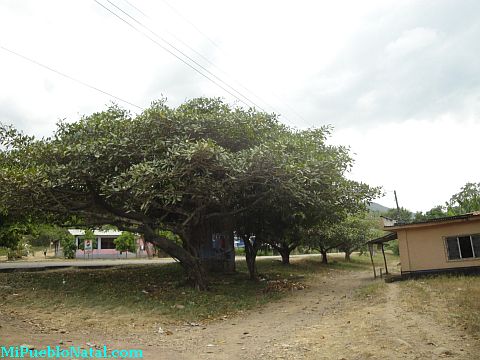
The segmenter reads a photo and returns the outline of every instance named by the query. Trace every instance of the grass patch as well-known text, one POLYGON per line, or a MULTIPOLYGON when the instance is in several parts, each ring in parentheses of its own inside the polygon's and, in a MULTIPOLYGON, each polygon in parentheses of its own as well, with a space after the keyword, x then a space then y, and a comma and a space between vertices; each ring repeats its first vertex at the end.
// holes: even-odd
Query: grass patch
POLYGON ((132 265, 103 269, 62 269, 37 272, 24 272, 0 273, 0 307, 6 310, 14 310, 22 314, 32 314, 37 316, 54 313, 73 323, 82 319, 96 318, 101 319, 121 318, 126 316, 133 321, 151 319, 174 322, 193 322, 215 320, 260 307, 267 303, 292 294, 292 290, 301 290, 312 276, 317 273, 326 272, 331 269, 354 271, 368 269, 368 258, 353 256, 351 263, 344 264, 342 258, 331 256, 332 262, 326 266, 321 263, 321 257, 294 258, 289 266, 282 265, 279 260, 258 258, 257 265, 261 281, 255 282, 249 280, 245 261, 237 261, 237 273, 229 275, 210 275, 210 291, 199 292, 185 284, 183 271, 178 264, 168 264, 132 265))
POLYGON ((355 294, 355 298, 361 300, 368 300, 372 304, 372 300, 380 301, 385 299, 385 292, 387 284, 383 281, 379 280, 371 283, 367 285, 363 286, 357 290, 355 294))
MULTIPOLYGON (((343 256, 335 255, 333 256, 329 255, 329 265, 336 268, 340 269, 351 270, 362 270, 371 269, 372 267, 370 256, 367 254, 358 255, 360 254, 352 254, 350 262, 344 261, 343 256)), ((391 254, 386 254, 387 264, 390 270, 395 269, 396 265, 399 261, 399 257, 391 254)), ((382 255, 377 253, 373 258, 376 269, 380 267, 384 268, 384 261, 382 255)))
POLYGON ((470 333, 480 337, 480 276, 465 276, 445 275, 436 277, 424 278, 417 280, 412 280, 402 283, 402 287, 405 291, 405 298, 408 305, 417 311, 434 313, 441 320, 454 323, 458 326, 462 327, 470 333))
POLYGON ((12 308, 37 309, 44 312, 53 309, 81 311, 82 309, 97 313, 109 312, 120 313, 128 312, 134 315, 148 314, 154 316, 163 316, 175 321, 195 321, 215 319, 262 305, 270 301, 278 299, 287 293, 281 290, 290 286, 271 287, 272 282, 298 283, 303 281, 313 273, 322 269, 318 263, 306 261, 295 261, 289 266, 282 266, 278 260, 259 259, 257 267, 263 281, 253 282, 248 279, 245 261, 237 263, 237 273, 230 275, 212 275, 210 279, 211 286, 209 291, 203 292, 196 291, 183 282, 184 275, 180 266, 176 264, 126 266, 104 269, 68 269, 31 272, 0 273, 0 306, 12 308))

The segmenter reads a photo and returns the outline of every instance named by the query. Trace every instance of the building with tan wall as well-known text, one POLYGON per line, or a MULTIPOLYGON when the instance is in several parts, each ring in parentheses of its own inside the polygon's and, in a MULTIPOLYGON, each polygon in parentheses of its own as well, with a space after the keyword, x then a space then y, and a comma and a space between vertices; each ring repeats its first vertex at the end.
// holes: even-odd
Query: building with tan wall
POLYGON ((402 275, 410 275, 434 272, 480 272, 480 212, 441 218, 420 222, 401 224, 392 224, 384 226, 385 230, 397 234, 401 263, 402 275))

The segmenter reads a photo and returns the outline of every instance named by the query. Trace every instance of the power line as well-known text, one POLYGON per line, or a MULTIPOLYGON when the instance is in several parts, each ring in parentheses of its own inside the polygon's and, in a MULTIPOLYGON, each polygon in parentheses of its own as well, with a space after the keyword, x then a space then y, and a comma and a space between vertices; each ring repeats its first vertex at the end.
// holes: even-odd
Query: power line
MULTIPOLYGON (((216 44, 213 40, 197 27, 197 26, 166 0, 160 0, 165 4, 175 13, 186 22, 200 34, 204 37, 210 42, 218 49, 223 52, 224 52, 222 48, 216 44)), ((284 104, 287 108, 301 120, 305 123, 309 122, 291 106, 287 103, 282 101, 274 92, 270 93, 279 101, 284 104)), ((247 88, 237 81, 234 81, 241 87, 249 93, 275 111, 274 107, 264 100, 262 99, 247 88)), ((148 18, 148 16, 136 6, 132 4, 127 0, 122 0, 134 8, 142 14, 148 18)), ((218 70, 225 74, 221 69, 218 70)), ((229 76, 228 74, 225 75, 229 76)))
MULTIPOLYGON (((166 29, 162 29, 167 33, 202 59, 209 64, 219 72, 226 76, 249 94, 271 109, 275 112, 275 107, 250 90, 240 82, 235 79, 229 74, 220 68, 211 61, 205 56, 192 47, 180 38, 171 32, 166 29)), ((186 18, 177 10, 171 5, 165 1, 162 1, 167 5, 179 16, 187 22, 198 32, 203 36, 209 40, 216 47, 221 51, 223 50, 217 45, 206 35, 197 27, 186 18)), ((147 19, 153 21, 153 19, 143 11, 139 8, 127 0, 122 0, 127 4, 141 14, 147 19)))
POLYGON ((133 103, 123 99, 108 92, 87 83, 55 69, 51 67, 41 63, 33 59, 0 45, 0 48, 6 51, 23 59, 48 70, 66 78, 103 94, 111 97, 122 102, 137 108, 141 110, 145 109, 133 103))
MULTIPOLYGON (((243 85, 243 84, 232 78, 232 76, 221 69, 211 61, 186 43, 181 39, 167 30, 165 31, 178 41, 189 49, 221 73, 225 75, 235 82, 239 86, 248 93, 271 109, 276 113, 279 114, 271 104, 260 97, 243 85)), ((218 49, 223 52, 223 50, 209 37, 196 26, 196 25, 183 15, 167 1, 161 0, 180 17, 189 24, 200 34, 212 43, 218 49)), ((256 104, 251 100, 204 67, 199 64, 188 56, 181 52, 185 56, 217 79, 241 96, 246 99, 262 111, 266 112, 263 108, 256 104)), ((174 48, 178 51, 178 49, 149 28, 127 13, 109 0, 105 0, 129 17, 153 34, 174 48)), ((272 93, 272 95, 293 113, 298 118, 305 123, 309 122, 291 106, 287 103, 282 101, 278 96, 272 93)), ((154 20, 138 7, 127 0, 122 0, 127 4, 148 19, 154 20)), ((313 123, 311 123, 311 127, 315 127, 313 123)))
POLYGON ((235 89, 189 56, 183 52, 142 23, 127 12, 109 0, 107 0, 109 3, 124 14, 170 47, 168 48, 144 32, 104 5, 97 0, 94 0, 96 3, 133 29, 141 34, 185 64, 223 90, 239 101, 248 106, 252 105, 265 112, 265 110, 250 99, 235 89), (190 63, 191 62, 225 85, 223 86, 190 63), (181 54, 181 56, 177 55, 175 52, 181 54), (228 90, 225 86, 232 90, 233 91, 228 90), (235 95, 233 92, 237 93, 239 96, 235 95), (174 50, 173 52, 170 48, 174 50), (184 59, 185 57, 188 61, 184 59))

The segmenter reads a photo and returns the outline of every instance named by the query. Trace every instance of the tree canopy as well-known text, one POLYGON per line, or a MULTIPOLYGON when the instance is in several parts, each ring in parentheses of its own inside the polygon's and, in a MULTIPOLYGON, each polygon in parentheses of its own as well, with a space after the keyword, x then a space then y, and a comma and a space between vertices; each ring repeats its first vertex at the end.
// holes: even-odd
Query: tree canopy
POLYGON ((142 234, 145 239, 179 260, 200 289, 206 287, 204 271, 200 258, 201 248, 208 237, 208 229, 219 229, 228 223, 241 233, 255 234, 258 238, 293 241, 296 227, 313 222, 341 219, 375 197, 379 190, 347 179, 345 175, 353 163, 346 147, 327 145, 326 140, 331 130, 327 127, 302 131, 291 129, 280 123, 275 115, 232 107, 217 99, 198 98, 174 108, 169 108, 164 100, 157 101, 136 117, 115 105, 72 123, 60 122, 52 137, 39 139, 25 135, 10 126, 0 126, 0 144, 4 150, 0 152, 0 207, 13 218, 24 216, 65 224, 81 224, 88 227, 110 224, 124 230, 142 234), (180 237, 181 244, 164 235, 161 230, 169 230, 180 237))
POLYGON ((453 195, 447 204, 448 214, 451 215, 456 215, 468 213, 478 211, 480 211, 480 183, 468 183, 463 186, 459 192, 453 195))

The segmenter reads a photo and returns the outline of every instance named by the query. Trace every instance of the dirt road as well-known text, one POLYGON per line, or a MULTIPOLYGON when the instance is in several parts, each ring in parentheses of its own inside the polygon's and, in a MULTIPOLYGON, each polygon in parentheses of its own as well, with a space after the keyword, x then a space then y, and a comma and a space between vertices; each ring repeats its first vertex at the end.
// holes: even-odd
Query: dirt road
POLYGON ((313 278, 305 290, 296 290, 292 296, 251 312, 209 324, 175 324, 145 322, 134 327, 127 319, 122 327, 106 327, 104 331, 91 332, 83 327, 66 329, 61 331, 46 331, 39 322, 0 308, 1 314, 0 341, 3 345, 29 343, 38 347, 57 345, 61 342, 65 345, 105 344, 112 348, 142 348, 146 359, 332 359, 340 360, 381 359, 478 359, 480 352, 479 342, 446 322, 439 322, 427 314, 406 307, 401 283, 385 284, 382 288, 383 295, 379 297, 362 298, 358 297, 358 289, 372 283, 371 273, 361 271, 330 270, 313 278))

